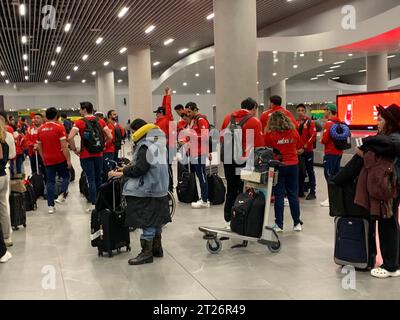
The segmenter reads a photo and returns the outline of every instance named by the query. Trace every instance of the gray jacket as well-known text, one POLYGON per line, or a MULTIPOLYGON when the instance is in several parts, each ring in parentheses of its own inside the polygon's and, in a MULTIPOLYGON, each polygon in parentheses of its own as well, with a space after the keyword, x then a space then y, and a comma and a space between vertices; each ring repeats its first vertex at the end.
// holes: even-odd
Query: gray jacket
POLYGON ((128 179, 123 188, 123 195, 128 196, 144 198, 149 197, 159 198, 167 196, 169 184, 169 176, 167 160, 167 153, 165 135, 160 129, 153 129, 143 138, 137 143, 133 157, 133 165, 124 169, 124 176, 128 179))

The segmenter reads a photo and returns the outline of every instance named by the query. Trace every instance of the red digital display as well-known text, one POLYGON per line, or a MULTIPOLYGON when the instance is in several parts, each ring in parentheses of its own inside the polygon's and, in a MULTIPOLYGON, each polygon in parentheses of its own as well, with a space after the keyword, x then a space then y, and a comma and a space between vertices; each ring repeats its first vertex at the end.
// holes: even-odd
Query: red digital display
POLYGON ((395 90, 393 91, 376 92, 337 96, 338 117, 339 115, 340 120, 346 123, 353 129, 377 129, 378 117, 377 106, 380 105, 387 107, 393 104, 400 105, 400 90, 395 90))

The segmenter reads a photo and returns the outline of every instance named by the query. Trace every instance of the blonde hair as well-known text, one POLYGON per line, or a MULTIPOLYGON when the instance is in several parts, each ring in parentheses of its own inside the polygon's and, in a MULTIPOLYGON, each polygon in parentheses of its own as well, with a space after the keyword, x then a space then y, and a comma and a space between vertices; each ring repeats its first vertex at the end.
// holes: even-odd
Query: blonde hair
POLYGON ((4 142, 6 139, 7 132, 5 126, 5 124, 3 120, 0 120, 0 142, 4 142))
POLYGON ((270 117, 270 118, 267 125, 267 130, 270 131, 281 131, 294 130, 295 126, 289 117, 287 117, 284 113, 280 112, 274 112, 270 117))

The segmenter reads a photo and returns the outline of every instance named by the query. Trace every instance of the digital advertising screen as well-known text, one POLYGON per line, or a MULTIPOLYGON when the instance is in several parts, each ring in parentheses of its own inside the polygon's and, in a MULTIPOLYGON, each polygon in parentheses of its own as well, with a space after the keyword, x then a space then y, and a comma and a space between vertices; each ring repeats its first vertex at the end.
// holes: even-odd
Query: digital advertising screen
POLYGON ((338 115, 341 121, 345 122, 351 129, 366 130, 377 130, 378 118, 377 106, 382 105, 384 108, 394 104, 400 105, 400 90, 394 90, 392 91, 375 92, 345 95, 341 95, 337 97, 337 101, 338 115))

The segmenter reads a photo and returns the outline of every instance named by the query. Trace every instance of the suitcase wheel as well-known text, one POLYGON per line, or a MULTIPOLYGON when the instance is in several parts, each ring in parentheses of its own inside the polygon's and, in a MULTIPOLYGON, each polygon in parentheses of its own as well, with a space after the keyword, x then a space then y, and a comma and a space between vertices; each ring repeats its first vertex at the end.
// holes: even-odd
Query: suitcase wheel
POLYGON ((222 248, 222 242, 220 240, 216 239, 215 240, 211 240, 207 241, 207 245, 206 246, 209 253, 214 254, 219 254, 221 252, 222 248))
POLYGON ((108 253, 108 257, 111 258, 113 258, 114 255, 112 251, 109 251, 108 253))
POLYGON ((23 226, 26 230, 27 226, 26 223, 25 225, 24 223, 23 226))
POLYGON ((130 246, 127 246, 126 249, 127 252, 131 252, 131 250, 132 250, 130 246))
POLYGON ((268 249, 269 249, 271 253, 279 253, 281 250, 281 243, 279 240, 277 243, 273 243, 268 245, 268 249))
POLYGON ((18 231, 19 229, 19 227, 12 227, 13 231, 18 231))
POLYGON ((117 250, 118 255, 119 254, 121 253, 121 249, 119 247, 117 250))

